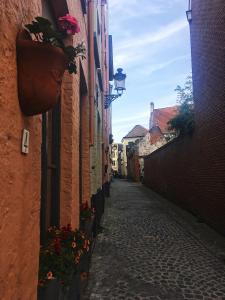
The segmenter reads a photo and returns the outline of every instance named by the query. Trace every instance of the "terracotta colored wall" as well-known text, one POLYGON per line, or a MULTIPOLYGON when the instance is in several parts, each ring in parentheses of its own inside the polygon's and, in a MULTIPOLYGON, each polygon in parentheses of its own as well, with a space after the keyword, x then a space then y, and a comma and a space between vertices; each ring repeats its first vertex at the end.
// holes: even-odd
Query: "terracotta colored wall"
MULTIPOLYGON (((35 16, 42 14, 41 0, 21 1, 11 0, 0 4, 0 52, 1 56, 0 71, 0 151, 1 158, 0 179, 0 202, 1 206, 0 213, 0 238, 1 242, 0 263, 0 299, 9 300, 30 300, 36 299, 39 248, 40 244, 40 237, 39 228, 40 224, 41 156, 41 116, 29 117, 24 116, 20 111, 17 92, 16 37, 18 31, 22 25, 31 22, 35 16), (24 127, 30 131, 30 146, 28 155, 21 155, 21 132, 24 127)), ((90 108, 90 104, 93 99, 93 95, 89 93, 89 71, 88 67, 89 61, 89 53, 87 53, 87 59, 82 61, 77 60, 78 66, 78 75, 70 75, 66 72, 63 79, 61 99, 61 138, 60 203, 60 225, 71 223, 74 228, 79 225, 79 208, 80 198, 84 201, 90 200, 90 154, 89 139, 90 133, 89 110, 93 113, 92 118, 94 118, 94 113, 90 108), (80 103, 80 78, 88 88, 80 103), (80 184, 80 164, 82 160, 82 188, 80 184), (80 142, 80 126, 82 126, 82 146, 80 142), (81 123, 80 116, 80 106, 83 111, 81 123), (81 66, 84 74, 80 76, 80 66, 81 66), (80 156, 80 145, 83 153, 80 156), (82 197, 80 197, 80 189, 82 193, 82 197)), ((74 38, 68 38, 67 43, 84 41, 88 50, 87 32, 88 32, 87 16, 83 14, 80 1, 68 0, 69 13, 78 19, 81 30, 74 38)), ((102 147, 102 128, 98 137, 98 147, 102 147)), ((101 159, 101 151, 99 151, 97 165, 101 159)))
POLYGON ((122 158, 123 162, 122 169, 122 176, 127 177, 128 173, 127 175, 127 161, 126 146, 127 146, 129 142, 134 142, 139 138, 123 138, 122 141, 123 147, 122 158))
POLYGON ((90 134, 89 127, 89 99, 87 95, 83 97, 82 96, 81 102, 83 115, 82 120, 81 127, 82 125, 82 201, 84 202, 88 201, 90 205, 90 196, 91 198, 90 192, 91 194, 90 187, 90 155, 89 134, 90 134))
MULTIPOLYGON (((80 190, 79 173, 80 153, 79 155, 80 132, 80 73, 70 76, 67 71, 64 76, 64 79, 62 87, 61 114, 61 160, 61 184, 60 223, 63 225, 71 222, 73 228, 79 226, 79 206, 80 196, 79 192, 80 190)), ((86 18, 83 14, 81 7, 80 1, 68 1, 69 13, 77 18, 81 29, 80 33, 75 35, 74 40, 75 44, 84 40, 88 51, 86 30, 87 26, 86 18)), ((88 84, 88 52, 87 54, 87 59, 82 61, 81 62, 87 86, 88 84)), ((73 41, 68 40, 68 44, 73 41)))
POLYGON ((189 137, 177 139, 151 154, 145 161, 144 171, 146 184, 155 190, 181 205, 200 215, 209 223, 223 233, 225 233, 225 220, 224 216, 225 204, 225 101, 224 77, 225 71, 224 57, 225 41, 224 29, 225 27, 225 2, 222 0, 215 1, 207 0, 196 0, 192 1, 193 19, 191 25, 192 59, 193 67, 193 76, 196 124, 194 133, 192 138, 189 137))
MULTIPOLYGON (((101 29, 104 34, 103 33, 102 46, 102 63, 103 85, 103 94, 107 94, 108 93, 109 83, 109 59, 108 30, 108 9, 107 5, 102 5, 101 19, 101 23, 102 23, 101 29)), ((104 96, 103 99, 103 139, 104 144, 103 163, 103 184, 110 181, 111 167, 109 146, 110 148, 109 141, 109 134, 112 133, 111 126, 111 108, 107 109, 108 110, 104 109, 104 96), (108 167, 107 172, 105 172, 105 168, 106 164, 108 167)), ((106 1, 102 1, 103 4, 106 1)))
MULTIPOLYGON (((41 169, 41 116, 27 117, 21 113, 18 100, 17 89, 16 42, 16 35, 21 26, 29 22, 36 16, 41 14, 41 1, 25 0, 21 1, 9 0, 0 3, 0 53, 1 57, 0 68, 0 153, 1 160, 0 177, 0 238, 1 242, 0 261, 0 299, 9 300, 30 300, 36 299, 39 248, 40 244, 39 239, 41 169), (28 155, 21 155, 21 133, 23 128, 30 130, 30 146, 28 155)), ((79 92, 79 75, 72 76, 65 74, 62 90, 62 116, 61 171, 61 225, 71 222, 74 227, 79 225, 79 132, 80 128, 79 119, 79 109, 80 105, 79 92)), ((86 27, 80 5, 80 1, 68 1, 70 13, 78 18, 81 29, 81 33, 75 37, 76 41, 84 40, 87 46, 86 27)), ((85 78, 87 82, 88 63, 86 59, 82 63, 85 78)))
POLYGON ((1 159, 0 168, 0 239, 1 243, 0 248, 0 299, 8 300, 17 299, 26 300, 35 299, 36 295, 36 290, 38 266, 39 236, 40 181, 40 156, 41 134, 41 120, 40 116, 34 117, 26 117, 21 113, 18 100, 17 87, 16 42, 17 33, 22 24, 31 21, 32 17, 40 13, 41 8, 39 1, 25 0, 21 1, 15 0, 9 1, 2 1, 0 5, 0 55, 1 59, 0 64, 0 155, 1 159), (21 135, 23 127, 30 131, 30 146, 28 155, 21 155, 21 135))
POLYGON ((105 111, 104 106, 104 95, 106 92, 106 86, 108 89, 108 52, 108 45, 107 12, 107 4, 103 1, 98 1, 90 0, 89 3, 89 54, 90 72, 89 81, 90 125, 90 143, 91 141, 90 159, 91 169, 90 167, 91 177, 91 194, 96 194, 98 190, 102 189, 104 182, 108 180, 108 173, 105 175, 105 164, 107 164, 109 159, 109 151, 106 157, 106 151, 108 145, 108 138, 105 137, 110 135, 108 134, 110 120, 108 117, 108 112, 105 111), (94 54, 93 39, 94 41, 94 32, 97 33, 97 38, 98 50, 103 87, 103 91, 97 74, 98 71, 96 65, 94 54), (97 16, 98 15, 101 34, 99 33, 98 28, 97 16))
POLYGON ((135 153, 133 153, 133 154, 127 157, 127 176, 128 178, 134 180, 132 181, 139 182, 140 180, 140 169, 139 158, 137 154, 135 153))

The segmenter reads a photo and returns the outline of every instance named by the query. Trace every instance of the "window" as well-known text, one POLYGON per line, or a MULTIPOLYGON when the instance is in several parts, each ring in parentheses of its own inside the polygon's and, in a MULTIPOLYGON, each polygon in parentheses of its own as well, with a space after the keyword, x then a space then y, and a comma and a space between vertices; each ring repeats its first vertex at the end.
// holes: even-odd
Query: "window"
POLYGON ((98 11, 97 13, 97 32, 99 36, 101 32, 100 24, 98 11))
POLYGON ((87 12, 87 1, 85 0, 81 0, 81 5, 83 14, 86 14, 87 12))

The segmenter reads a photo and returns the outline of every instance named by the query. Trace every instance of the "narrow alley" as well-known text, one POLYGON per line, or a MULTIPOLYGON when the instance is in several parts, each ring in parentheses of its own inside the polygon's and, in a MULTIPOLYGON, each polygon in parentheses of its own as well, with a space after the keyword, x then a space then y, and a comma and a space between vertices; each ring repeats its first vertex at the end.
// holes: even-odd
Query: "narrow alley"
POLYGON ((87 300, 116 299, 130 299, 179 300, 186 299, 221 300, 225 299, 225 272, 224 249, 225 242, 223 238, 195 217, 138 183, 132 183, 125 180, 114 180, 111 189, 111 197, 106 199, 106 205, 103 224, 104 229, 97 239, 92 259, 88 288, 83 299, 87 300))

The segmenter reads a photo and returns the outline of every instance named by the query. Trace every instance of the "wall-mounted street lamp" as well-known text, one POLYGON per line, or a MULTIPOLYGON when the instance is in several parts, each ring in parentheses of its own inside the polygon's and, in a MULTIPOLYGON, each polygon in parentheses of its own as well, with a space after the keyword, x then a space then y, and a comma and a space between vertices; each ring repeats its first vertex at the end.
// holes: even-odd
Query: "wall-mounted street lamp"
POLYGON ((187 19, 189 23, 192 21, 192 10, 190 10, 186 11, 186 13, 187 19))
POLYGON ((122 74, 123 70, 122 68, 118 68, 117 71, 117 73, 113 76, 114 80, 114 88, 117 92, 117 94, 112 94, 112 90, 113 86, 111 84, 109 87, 109 94, 106 94, 105 97, 105 104, 104 102, 105 109, 109 108, 109 107, 113 101, 122 95, 124 90, 126 90, 125 85, 126 74, 122 74))
POLYGON ((188 3, 188 10, 186 12, 187 19, 189 23, 192 21, 192 11, 191 4, 191 0, 189 0, 188 3))

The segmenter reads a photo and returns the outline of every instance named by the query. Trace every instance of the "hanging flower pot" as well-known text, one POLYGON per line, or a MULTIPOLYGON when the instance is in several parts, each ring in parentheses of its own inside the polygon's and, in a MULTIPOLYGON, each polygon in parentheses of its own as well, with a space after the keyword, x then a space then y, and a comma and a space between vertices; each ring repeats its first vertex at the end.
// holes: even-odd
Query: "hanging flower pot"
POLYGON ((58 19, 61 32, 54 29, 50 21, 42 17, 36 17, 34 21, 30 24, 25 25, 26 30, 20 32, 17 39, 17 54, 18 76, 18 87, 19 101, 22 111, 27 115, 34 115, 42 113, 54 107, 59 100, 60 93, 63 74, 66 69, 72 74, 77 72, 76 61, 77 57, 85 58, 85 48, 83 42, 79 44, 75 47, 71 45, 67 46, 64 44, 64 40, 65 35, 73 35, 79 32, 80 30, 76 19, 69 15, 67 15, 58 19))
POLYGON ((31 40, 24 31, 18 36, 17 43, 17 53, 18 75, 18 83, 19 103, 24 114, 29 115, 34 115, 46 112, 48 110, 54 107, 59 100, 63 75, 66 68, 67 58, 63 51, 58 47, 53 46, 49 44, 31 40))

